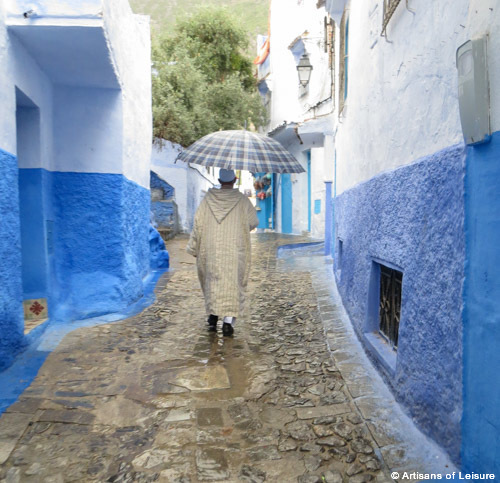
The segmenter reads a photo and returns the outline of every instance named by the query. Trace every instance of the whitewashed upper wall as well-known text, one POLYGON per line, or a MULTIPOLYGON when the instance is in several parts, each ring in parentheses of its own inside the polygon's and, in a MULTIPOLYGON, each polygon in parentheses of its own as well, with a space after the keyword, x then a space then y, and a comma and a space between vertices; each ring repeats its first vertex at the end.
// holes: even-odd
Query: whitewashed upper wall
MULTIPOLYGON (((351 0, 349 15, 349 41, 348 94, 344 113, 340 116, 335 142, 337 154, 337 193, 341 192, 384 171, 391 170, 452 145, 463 141, 458 108, 456 50, 463 43, 472 37, 490 32, 489 57, 490 85, 500 85, 499 0, 442 0, 430 2, 411 0, 407 3, 413 12, 406 10, 404 1, 399 5, 387 28, 387 40, 380 36, 383 0, 351 0)), ((498 130, 500 122, 499 91, 492 89, 492 130, 498 130)))
POLYGON ((272 129, 284 121, 293 122, 300 121, 314 116, 312 112, 308 112, 308 108, 330 96, 330 81, 328 63, 328 54, 324 52, 324 20, 326 13, 324 8, 316 8, 316 0, 272 0, 271 5, 271 48, 270 52, 272 95, 271 119, 270 128, 272 129), (313 68, 309 85, 309 94, 299 98, 299 87, 298 76, 296 67, 297 63, 289 47, 292 42, 300 35, 304 35, 304 44, 313 68))
POLYGON ((34 11, 34 19, 38 15, 45 17, 89 17, 102 16, 102 0, 10 0, 5 0, 7 14, 10 16, 19 16, 21 19, 23 13, 32 10, 34 11))
POLYGON ((16 153, 16 85, 40 108, 41 145, 42 154, 36 165, 22 166, 32 168, 42 167, 49 170, 122 174, 145 188, 149 188, 149 180, 152 134, 151 81, 149 18, 132 14, 127 0, 87 1, 39 1, 7 0, 6 4, 0 3, 0 61, 3 67, 0 71, 0 148, 16 153), (34 10, 34 17, 24 18, 23 12, 34 10))
POLYGON ((17 39, 8 35, 5 23, 6 10, 0 1, 0 63, 2 67, 0 75, 0 148, 15 154, 17 150, 16 141, 16 84, 40 109, 40 122, 41 130, 40 143, 41 155, 35 164, 21 167, 34 168, 43 167, 50 170, 53 156, 52 136, 53 98, 53 86, 45 73, 17 39))
POLYGON ((110 46, 112 60, 115 66, 122 91, 123 129, 123 174, 128 178, 145 187, 149 187, 152 144, 151 60, 151 47, 149 17, 133 14, 127 1, 119 0, 109 0, 104 3, 104 14, 105 30, 110 46))

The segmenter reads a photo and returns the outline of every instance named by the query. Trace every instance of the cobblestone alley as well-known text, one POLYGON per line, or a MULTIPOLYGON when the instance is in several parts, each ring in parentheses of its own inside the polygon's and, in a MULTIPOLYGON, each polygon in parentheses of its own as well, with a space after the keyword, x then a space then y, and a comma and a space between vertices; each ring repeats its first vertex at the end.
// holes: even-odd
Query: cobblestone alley
POLYGON ((333 292, 331 266, 319 255, 278 258, 275 251, 279 245, 301 242, 303 238, 273 234, 253 235, 253 264, 249 289, 251 302, 247 319, 238 321, 233 338, 207 332, 203 302, 193 259, 183 251, 188 239, 180 237, 168 243, 174 270, 164 275, 157 287, 157 301, 136 317, 106 325, 78 329, 69 334, 46 361, 33 383, 0 418, 0 479, 7 482, 132 481, 188 482, 209 481, 246 482, 390 482, 393 471, 447 472, 453 469, 441 450, 417 431, 400 409, 364 355, 333 292))

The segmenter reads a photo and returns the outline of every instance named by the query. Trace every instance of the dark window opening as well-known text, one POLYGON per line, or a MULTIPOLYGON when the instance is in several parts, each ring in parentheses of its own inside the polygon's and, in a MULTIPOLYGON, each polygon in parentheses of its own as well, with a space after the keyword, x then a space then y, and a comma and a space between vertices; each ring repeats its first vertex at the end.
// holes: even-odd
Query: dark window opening
POLYGON ((340 239, 338 239, 338 265, 340 266, 342 262, 343 248, 343 241, 340 239))
POLYGON ((396 351, 397 351, 399 326, 401 315, 401 305, 402 283, 403 273, 397 270, 381 265, 380 266, 380 292, 379 315, 379 330, 381 334, 396 351))

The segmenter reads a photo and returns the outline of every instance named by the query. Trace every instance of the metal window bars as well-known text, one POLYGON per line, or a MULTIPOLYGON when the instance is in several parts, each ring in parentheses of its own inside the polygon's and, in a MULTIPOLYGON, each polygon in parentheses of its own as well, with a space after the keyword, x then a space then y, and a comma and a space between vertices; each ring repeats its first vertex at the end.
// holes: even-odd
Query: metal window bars
MULTIPOLYGON (((382 27, 381 36, 387 36, 386 30, 389 22, 398 6, 402 0, 384 0, 383 9, 383 20, 382 27)), ((409 2, 406 0, 406 4, 409 2)))
POLYGON ((402 285, 403 273, 380 264, 380 290, 379 313, 379 332, 388 342, 393 349, 397 351, 399 327, 401 315, 401 303, 402 285))

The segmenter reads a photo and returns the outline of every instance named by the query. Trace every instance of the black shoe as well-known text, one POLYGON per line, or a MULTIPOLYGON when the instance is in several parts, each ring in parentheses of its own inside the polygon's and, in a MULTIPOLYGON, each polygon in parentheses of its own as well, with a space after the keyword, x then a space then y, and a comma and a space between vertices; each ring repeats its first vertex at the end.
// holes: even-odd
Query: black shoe
POLYGON ((209 330, 212 331, 216 331, 217 329, 218 316, 214 315, 211 314, 208 319, 207 322, 209 326, 209 330))
POLYGON ((222 330, 224 336, 229 336, 233 335, 234 330, 232 325, 227 323, 223 323, 222 330))

